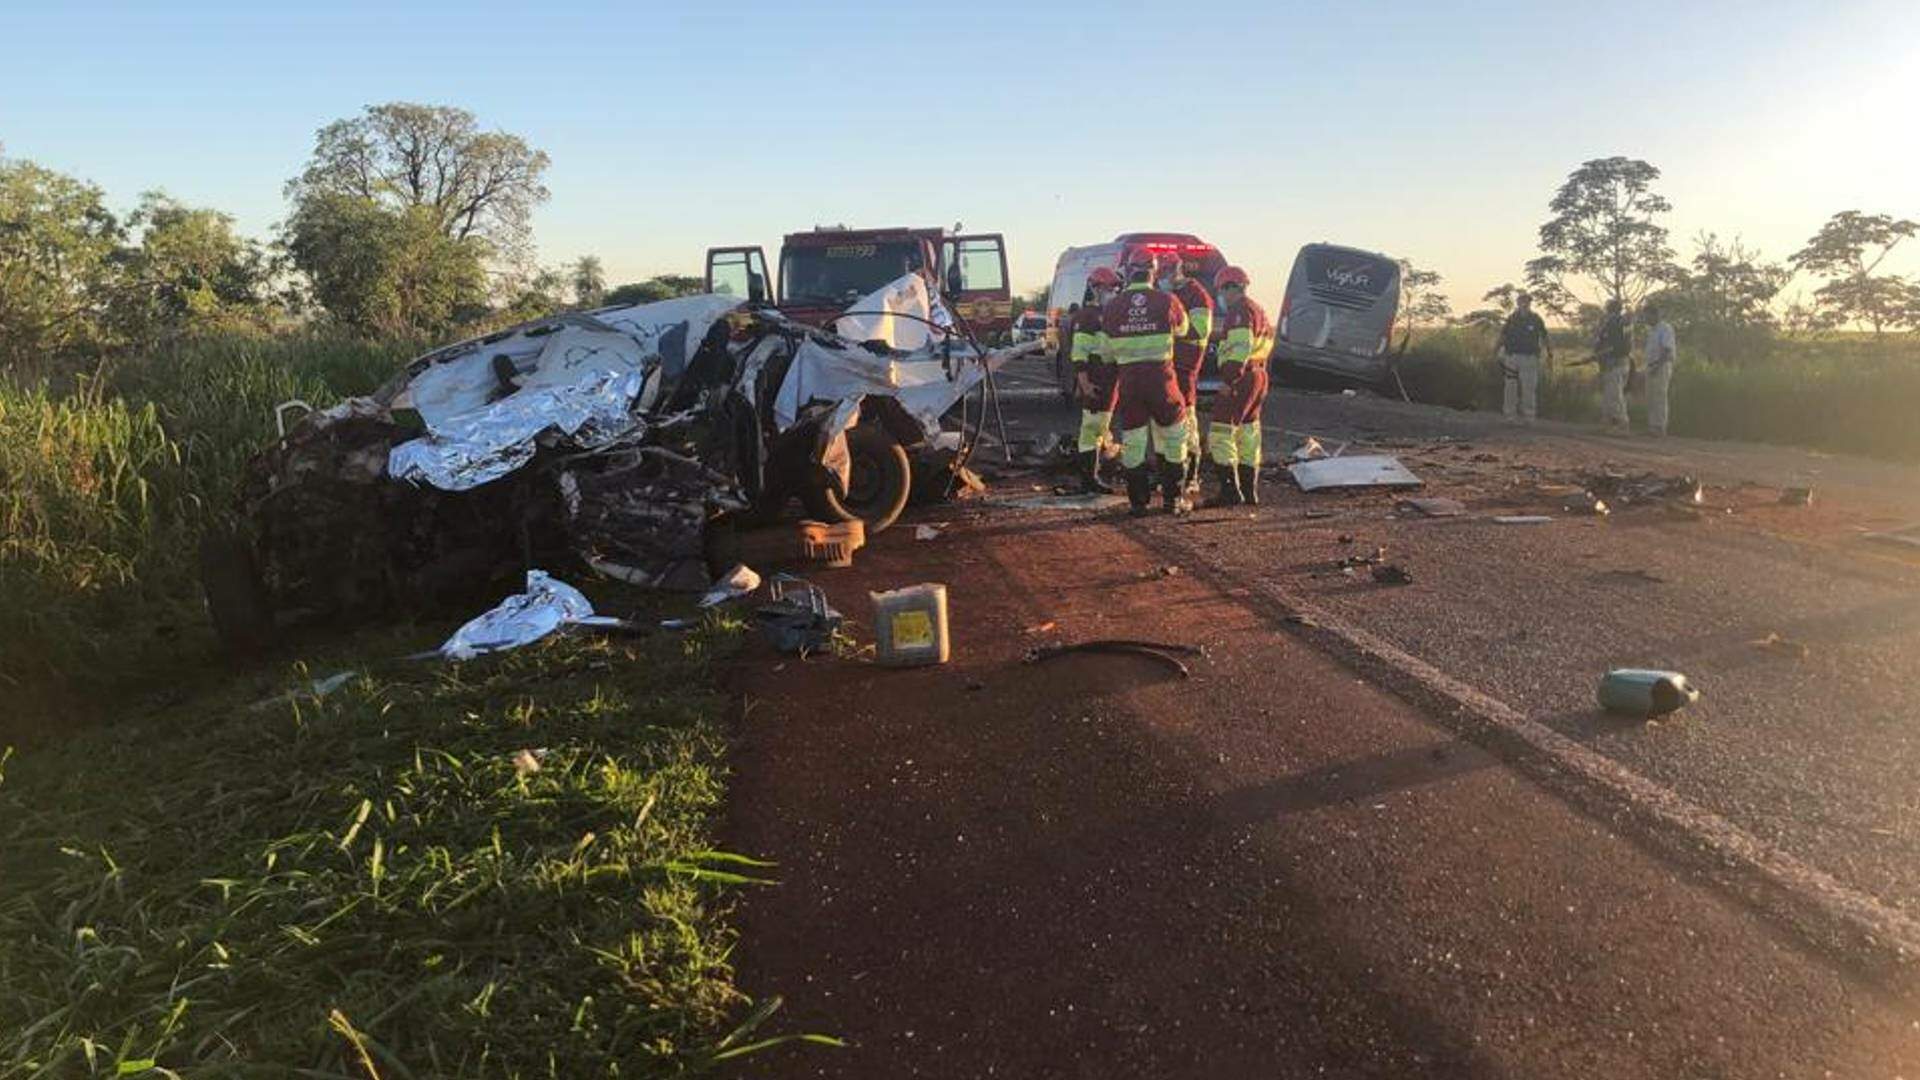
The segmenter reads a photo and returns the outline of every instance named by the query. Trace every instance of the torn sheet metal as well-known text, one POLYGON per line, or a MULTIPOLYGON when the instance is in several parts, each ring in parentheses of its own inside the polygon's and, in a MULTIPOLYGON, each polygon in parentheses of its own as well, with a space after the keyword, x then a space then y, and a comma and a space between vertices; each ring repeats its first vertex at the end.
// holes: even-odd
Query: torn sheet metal
POLYGON ((1360 487, 1419 487, 1424 483, 1403 465, 1398 458, 1388 455, 1363 455, 1319 459, 1296 463, 1288 467, 1291 476, 1302 491, 1360 487))
POLYGON ((666 378, 683 369, 714 322, 739 305, 734 298, 707 295, 558 316, 508 332, 451 346, 414 362, 423 366, 393 399, 393 408, 415 410, 427 428, 427 435, 395 447, 389 460, 389 475, 453 491, 467 490, 518 469, 533 457, 535 437, 552 430, 584 448, 596 448, 639 427, 634 415, 649 408, 666 378))
POLYGON ((619 620, 595 616, 591 602, 575 588, 537 569, 528 571, 525 592, 507 598, 494 608, 462 625, 438 650, 447 659, 468 660, 480 655, 516 648, 541 639, 567 624, 617 624, 619 620))
POLYGON ((840 336, 854 342, 879 340, 898 350, 911 351, 937 344, 947 336, 943 331, 953 329, 953 317, 938 298, 930 294, 924 278, 919 273, 909 273, 856 301, 847 310, 851 313, 834 319, 832 330, 840 336))

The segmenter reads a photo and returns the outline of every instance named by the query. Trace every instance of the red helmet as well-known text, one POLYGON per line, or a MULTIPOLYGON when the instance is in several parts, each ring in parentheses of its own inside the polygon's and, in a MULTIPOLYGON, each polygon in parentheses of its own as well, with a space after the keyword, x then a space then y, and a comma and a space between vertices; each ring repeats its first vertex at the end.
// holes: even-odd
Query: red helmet
POLYGON ((1214 286, 1216 290, 1224 288, 1230 285, 1236 285, 1244 289, 1249 285, 1249 277, 1244 270, 1236 266, 1228 266, 1221 269, 1214 277, 1214 286))
POLYGON ((1113 269, 1106 267, 1098 267, 1091 272, 1088 280, 1090 285, 1094 287, 1120 288, 1124 284, 1119 274, 1113 269))
POLYGON ((1123 267, 1129 277, 1144 277, 1151 281, 1156 275, 1159 267, 1159 258, 1154 251, 1144 248, 1134 248, 1126 253, 1123 260, 1123 267))

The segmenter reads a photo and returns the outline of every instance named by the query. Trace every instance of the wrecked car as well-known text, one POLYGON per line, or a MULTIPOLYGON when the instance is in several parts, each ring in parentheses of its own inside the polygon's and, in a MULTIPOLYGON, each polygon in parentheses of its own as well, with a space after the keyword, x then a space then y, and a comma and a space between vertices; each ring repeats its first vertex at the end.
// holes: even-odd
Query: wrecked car
POLYGON ((913 451, 948 450, 931 468, 957 468, 978 429, 942 420, 975 393, 983 394, 994 369, 1026 349, 988 350, 910 273, 854 304, 836 333, 795 321, 769 306, 714 294, 556 315, 442 348, 412 360, 374 394, 305 413, 249 463, 231 514, 202 541, 202 573, 210 614, 223 643, 242 653, 263 647, 285 626, 436 609, 518 578, 531 566, 578 565, 632 585, 700 591, 728 564, 730 534, 740 523, 776 517, 796 498, 811 517, 831 522, 861 519, 876 533, 897 519, 913 487, 913 451))

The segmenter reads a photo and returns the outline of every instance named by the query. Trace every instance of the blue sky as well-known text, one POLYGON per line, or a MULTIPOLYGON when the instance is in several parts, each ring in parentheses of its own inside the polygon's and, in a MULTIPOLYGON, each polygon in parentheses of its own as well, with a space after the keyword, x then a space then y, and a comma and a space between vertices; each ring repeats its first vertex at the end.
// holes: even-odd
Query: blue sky
MULTIPOLYGON (((1677 240, 1709 228, 1784 257, 1838 209, 1920 216, 1920 143, 1912 134, 1920 90, 1920 3, 1609 3, 1566 12, 1546 3, 1105 4, 1097 6, 870 4, 595 5, 158 3, 132 6, 0 0, 0 147, 100 184, 122 208, 150 187, 233 213, 246 231, 264 236, 284 211, 282 184, 302 167, 317 127, 379 101, 454 103, 550 152, 552 199, 534 220, 543 262, 600 254, 615 281, 697 268, 708 244, 764 242, 815 223, 950 225, 1007 233, 1017 287, 1043 284, 1060 249, 1136 229, 1185 229, 1210 238, 1256 277, 1255 295, 1272 297, 1299 244, 1324 239, 1387 251, 1441 271, 1458 306, 1520 272, 1554 186, 1581 160, 1618 153, 1660 166, 1677 240)), ((1920 251, 1909 251, 1898 268, 1920 270, 1920 251)))

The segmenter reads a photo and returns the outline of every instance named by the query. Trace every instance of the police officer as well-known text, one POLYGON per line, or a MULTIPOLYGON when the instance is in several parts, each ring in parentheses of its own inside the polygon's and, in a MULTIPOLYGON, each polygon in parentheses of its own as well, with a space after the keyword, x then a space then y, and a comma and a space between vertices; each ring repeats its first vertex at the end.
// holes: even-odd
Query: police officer
POLYGON ((1171 292, 1155 290, 1157 260, 1152 252, 1139 248, 1126 255, 1126 285, 1102 310, 1101 339, 1105 358, 1116 366, 1118 391, 1113 423, 1119 434, 1131 513, 1140 517, 1149 512, 1153 477, 1148 442, 1156 443, 1161 457, 1160 482, 1165 508, 1177 516, 1189 513, 1192 505, 1185 493, 1185 464, 1188 458, 1190 417, 1174 369, 1175 340, 1190 331, 1185 305, 1171 292))
POLYGON ((1159 262, 1158 288, 1178 298, 1188 315, 1188 331, 1175 337, 1174 365, 1182 397, 1189 419, 1188 466, 1183 483, 1189 498, 1198 493, 1201 445, 1198 414, 1198 383, 1213 326, 1213 299, 1199 282, 1186 275, 1183 259, 1176 251, 1162 256, 1159 262))
POLYGON ((1262 409, 1269 387, 1267 362, 1274 345, 1274 332, 1263 309, 1246 294, 1250 278, 1240 267, 1228 266, 1216 275, 1214 285, 1220 300, 1223 335, 1218 351, 1219 373, 1224 387, 1214 401, 1207 441, 1220 492, 1210 506, 1258 505, 1258 480, 1262 446, 1262 409))
POLYGON ((1076 394, 1082 407, 1077 446, 1080 459, 1080 488, 1083 493, 1107 493, 1111 490, 1099 477, 1100 451, 1107 436, 1117 398, 1116 366, 1106 358, 1102 338, 1102 314, 1105 306, 1119 291, 1123 282, 1117 272, 1107 267, 1099 267, 1089 275, 1090 299, 1075 312, 1070 325, 1070 359, 1075 375, 1076 394))

